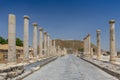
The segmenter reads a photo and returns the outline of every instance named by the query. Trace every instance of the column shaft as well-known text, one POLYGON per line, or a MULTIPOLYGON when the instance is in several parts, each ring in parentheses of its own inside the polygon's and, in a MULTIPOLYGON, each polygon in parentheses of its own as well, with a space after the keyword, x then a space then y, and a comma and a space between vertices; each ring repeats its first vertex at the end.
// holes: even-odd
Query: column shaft
POLYGON ((47 55, 47 32, 44 32, 44 54, 47 55))
POLYGON ((33 23, 34 28, 33 33, 33 49, 34 57, 37 58, 37 25, 38 27, 37 23, 33 23))
POLYGON ((101 53, 100 40, 100 30, 95 31, 97 32, 97 58, 100 59, 101 53))
POLYGON ((41 28, 39 28, 39 39, 40 37, 39 42, 39 57, 43 55, 43 52, 42 54, 43 51, 42 52, 43 49, 43 29, 41 28))
POLYGON ((116 59, 117 54, 116 50, 115 37, 115 29, 114 31, 115 26, 115 22, 116 21, 112 20, 108 23, 110 23, 110 61, 115 61, 116 59))
POLYGON ((24 59, 28 59, 29 57, 29 17, 28 16, 24 16, 24 59))
POLYGON ((16 19, 15 15, 11 14, 9 14, 8 25, 8 62, 16 62, 16 19))

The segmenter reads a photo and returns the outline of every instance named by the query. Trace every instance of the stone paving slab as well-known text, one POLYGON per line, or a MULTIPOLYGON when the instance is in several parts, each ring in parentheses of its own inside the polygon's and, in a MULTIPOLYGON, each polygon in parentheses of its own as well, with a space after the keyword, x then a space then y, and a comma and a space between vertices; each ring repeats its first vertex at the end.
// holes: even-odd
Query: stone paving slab
POLYGON ((59 58, 56 60, 43 67, 39 70, 27 77, 22 80, 118 80, 118 79, 108 74, 100 69, 89 63, 73 55, 66 55, 66 56, 59 58))
POLYGON ((104 61, 98 60, 94 58, 89 58, 85 57, 87 58, 80 58, 82 59, 100 68, 111 75, 117 77, 119 80, 120 78, 120 66, 109 62, 108 61, 104 61))

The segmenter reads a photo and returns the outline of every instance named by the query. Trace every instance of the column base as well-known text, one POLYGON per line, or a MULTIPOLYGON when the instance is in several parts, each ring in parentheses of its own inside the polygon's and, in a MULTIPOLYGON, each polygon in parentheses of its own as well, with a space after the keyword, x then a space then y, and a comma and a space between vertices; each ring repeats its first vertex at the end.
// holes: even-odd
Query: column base
POLYGON ((100 60, 101 59, 101 55, 97 55, 97 59, 100 60))
POLYGON ((114 63, 116 60, 116 56, 110 56, 110 62, 114 63))
POLYGON ((35 63, 37 61, 37 57, 34 57, 33 60, 35 63))
POLYGON ((29 62, 29 59, 23 59, 23 62, 29 62))

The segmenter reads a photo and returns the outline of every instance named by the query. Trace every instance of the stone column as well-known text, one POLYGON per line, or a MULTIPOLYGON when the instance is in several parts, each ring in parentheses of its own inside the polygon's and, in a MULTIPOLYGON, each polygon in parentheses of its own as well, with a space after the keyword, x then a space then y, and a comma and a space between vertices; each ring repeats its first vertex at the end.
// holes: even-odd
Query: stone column
POLYGON ((54 53, 52 54, 56 55, 56 42, 54 38, 53 43, 53 45, 54 53))
POLYGON ((33 23, 34 30, 33 31, 33 48, 34 58, 37 58, 37 28, 38 24, 37 23, 33 23))
POLYGON ((92 59, 93 55, 93 48, 91 48, 91 56, 90 56, 92 59))
POLYGON ((84 52, 83 56, 87 55, 86 54, 86 36, 83 40, 84 44, 84 52))
POLYGON ((47 55, 47 32, 44 32, 44 54, 47 55))
POLYGON ((57 41, 53 40, 53 46, 56 47, 56 42, 57 41))
POLYGON ((110 26, 110 61, 113 62, 116 60, 117 53, 116 50, 115 37, 115 29, 114 31, 115 25, 115 21, 114 20, 110 20, 109 22, 110 26))
POLYGON ((67 51, 65 47, 64 49, 64 55, 68 54, 67 53, 67 51))
POLYGON ((97 58, 100 59, 101 53, 100 40, 100 30, 95 31, 97 32, 97 58))
POLYGON ((43 48, 43 29, 41 28, 39 28, 39 57, 42 57, 43 53, 42 54, 43 50, 42 52, 43 48))
POLYGON ((88 55, 90 58, 91 52, 91 37, 89 33, 87 37, 88 41, 87 44, 88 42, 88 55))
POLYGON ((49 57, 50 55, 50 35, 48 33, 47 38, 47 53, 49 57))
POLYGON ((12 63, 10 62, 16 62, 16 19, 15 15, 11 14, 9 14, 8 23, 8 62, 12 63))
POLYGON ((29 57, 29 16, 24 16, 24 59, 27 59, 28 61, 29 57))
POLYGON ((52 39, 50 37, 50 56, 53 54, 52 49, 53 49, 52 44, 52 39))
POLYGON ((90 54, 91 50, 91 38, 89 33, 84 39, 84 54, 86 57, 90 57, 91 53, 90 54))
POLYGON ((60 58, 61 54, 61 49, 59 45, 58 47, 58 55, 60 58))

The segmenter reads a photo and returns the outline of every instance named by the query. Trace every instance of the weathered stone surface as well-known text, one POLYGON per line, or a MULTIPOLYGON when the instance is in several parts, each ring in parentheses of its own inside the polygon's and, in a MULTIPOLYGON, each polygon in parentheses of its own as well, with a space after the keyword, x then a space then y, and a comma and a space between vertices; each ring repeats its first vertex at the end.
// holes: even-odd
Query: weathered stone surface
POLYGON ((0 80, 4 80, 5 79, 6 80, 8 76, 8 74, 6 73, 0 73, 0 78, 4 78, 2 79, 0 79, 0 80))
POLYGON ((96 67, 90 64, 89 63, 78 58, 73 55, 66 55, 66 56, 58 58, 58 59, 51 63, 45 66, 36 72, 35 72, 29 76, 22 80, 118 80, 118 79, 108 74, 96 67))
POLYGON ((10 65, 6 67, 2 68, 0 68, 0 80, 4 80, 5 79, 6 80, 10 78, 13 78, 17 76, 22 74, 24 71, 24 66, 20 64, 16 65, 10 65))
POLYGON ((33 49, 34 57, 37 58, 37 28, 38 24, 37 23, 33 23, 34 30, 33 31, 33 49))
POLYGON ((39 57, 42 57, 43 53, 42 54, 43 50, 43 28, 39 28, 39 57))
POLYGON ((47 55, 47 32, 44 32, 44 54, 47 55))
POLYGON ((8 62, 12 63, 10 62, 16 62, 16 19, 15 15, 11 14, 9 14, 8 25, 8 47, 9 45, 8 50, 8 62))
POLYGON ((100 42, 100 30, 95 31, 97 32, 97 58, 100 59, 101 53, 101 49, 100 45, 101 47, 100 42))
POLYGON ((29 16, 24 16, 24 58, 28 60, 29 56, 29 16))
POLYGON ((118 66, 105 61, 105 62, 95 59, 87 58, 81 58, 90 63, 91 63, 96 66, 100 68, 111 75, 117 77, 119 80, 120 78, 120 67, 118 66))
POLYGON ((115 62, 116 60, 117 53, 116 50, 115 35, 115 20, 111 20, 109 21, 110 27, 110 60, 111 62, 115 62))

